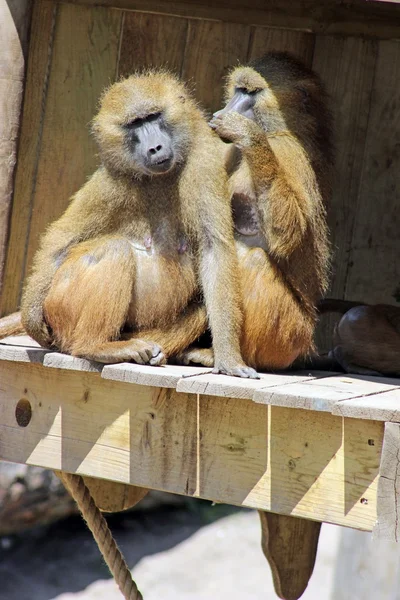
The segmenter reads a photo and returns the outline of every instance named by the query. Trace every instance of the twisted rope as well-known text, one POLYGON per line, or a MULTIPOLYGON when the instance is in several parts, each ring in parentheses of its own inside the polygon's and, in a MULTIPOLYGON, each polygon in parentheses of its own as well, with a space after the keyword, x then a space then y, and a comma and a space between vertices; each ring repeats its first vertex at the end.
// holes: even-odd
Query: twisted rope
POLYGON ((110 570, 125 600, 143 600, 142 595, 138 589, 136 584, 132 578, 131 574, 122 554, 115 541, 104 517, 96 505, 88 489, 80 475, 59 472, 58 475, 76 502, 110 570))

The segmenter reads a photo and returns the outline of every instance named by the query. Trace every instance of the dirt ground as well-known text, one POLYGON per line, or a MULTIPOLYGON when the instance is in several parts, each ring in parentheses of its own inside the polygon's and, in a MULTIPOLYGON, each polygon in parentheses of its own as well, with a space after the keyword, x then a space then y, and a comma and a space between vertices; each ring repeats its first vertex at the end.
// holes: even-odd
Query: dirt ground
MULTIPOLYGON (((109 523, 139 586, 146 600, 275 600, 269 568, 260 548, 260 530, 257 513, 253 511, 237 510, 200 501, 190 501, 183 507, 166 507, 154 511, 127 513, 111 516, 109 523)), ((45 529, 33 531, 20 538, 0 538, 0 600, 122 600, 120 595, 106 568, 94 542, 80 518, 74 517, 45 529)), ((333 564, 337 547, 339 528, 323 525, 314 576, 302 600, 329 600, 332 586, 333 564)))

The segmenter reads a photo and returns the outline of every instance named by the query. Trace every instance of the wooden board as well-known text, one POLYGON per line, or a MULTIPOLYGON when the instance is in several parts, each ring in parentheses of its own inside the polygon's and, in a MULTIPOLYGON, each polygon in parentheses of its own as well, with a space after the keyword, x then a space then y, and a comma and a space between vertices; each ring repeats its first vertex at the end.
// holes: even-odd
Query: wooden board
POLYGON ((268 51, 284 51, 291 52, 311 67, 314 51, 315 37, 313 34, 287 29, 276 29, 261 27, 255 27, 252 33, 251 44, 249 48, 248 59, 251 60, 259 58, 268 51))
POLYGON ((399 221, 398 216, 399 207, 398 192, 400 183, 400 42, 379 42, 377 60, 371 98, 371 105, 357 208, 357 214, 352 239, 345 293, 348 299, 366 299, 371 303, 390 303, 394 304, 400 300, 400 263, 398 259, 400 251, 399 221))
POLYGON ((327 413, 266 406, 245 400, 178 393, 172 390, 106 380, 97 373, 46 368, 42 365, 0 361, 0 458, 116 481, 275 512, 371 530, 376 520, 375 500, 384 424, 375 421, 340 418, 327 413))
POLYGON ((40 0, 34 6, 32 42, 29 55, 25 105, 22 123, 21 143, 15 185, 15 192, 4 288, 2 293, 1 310, 3 314, 13 311, 19 305, 22 282, 29 269, 33 255, 38 247, 39 237, 49 223, 61 215, 67 206, 71 195, 76 192, 95 168, 97 161, 95 144, 89 135, 89 124, 96 111, 97 102, 104 87, 115 79, 122 14, 118 11, 44 2, 40 0))
POLYGON ((112 6, 125 9, 213 20, 286 28, 330 34, 358 35, 387 38, 396 38, 399 34, 399 22, 400 6, 392 3, 361 0, 354 0, 350 3, 343 3, 336 0, 326 0, 322 3, 317 3, 313 0, 253 0, 249 2, 244 0, 233 0, 228 3, 223 0, 198 0, 194 2, 187 0, 173 1, 167 0, 89 0, 63 0, 78 4, 112 6))
MULTIPOLYGON (((353 234, 358 210, 363 210, 363 200, 359 196, 359 189, 364 160, 365 144, 371 101, 372 86, 375 70, 377 47, 377 42, 360 38, 345 38, 317 35, 316 39, 313 66, 326 86, 335 120, 336 163, 332 197, 328 206, 328 223, 332 245, 332 277, 329 295, 336 298, 344 298, 348 271, 350 267, 349 255, 351 251, 353 234)), ((321 352, 330 351, 333 330, 339 316, 331 313, 322 317, 317 336, 317 344, 321 352)), ((362 301, 370 298, 368 295, 360 297, 362 301)))
POLYGON ((374 537, 381 539, 389 540, 399 542, 400 538, 399 502, 400 490, 400 423, 385 423, 385 430, 378 490, 377 507, 377 522, 373 531, 374 537))

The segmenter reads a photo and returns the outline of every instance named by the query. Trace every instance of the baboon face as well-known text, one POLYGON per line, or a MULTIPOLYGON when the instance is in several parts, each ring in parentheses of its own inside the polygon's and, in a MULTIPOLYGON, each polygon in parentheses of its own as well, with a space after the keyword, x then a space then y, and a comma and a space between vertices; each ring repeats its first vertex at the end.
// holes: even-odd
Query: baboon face
POLYGON ((326 108, 326 95, 323 87, 317 75, 293 56, 284 52, 271 52, 249 65, 237 67, 229 75, 226 88, 226 106, 214 116, 222 116, 225 112, 234 111, 253 120, 267 132, 273 132, 277 130, 289 130, 301 139, 306 140, 312 138, 323 147, 329 137, 328 132, 331 121, 329 112, 326 108))
POLYGON ((200 115, 182 83, 167 73, 149 73, 134 75, 112 86, 103 97, 100 110, 93 124, 93 130, 99 146, 102 159, 106 166, 117 173, 124 173, 135 177, 150 176, 160 176, 173 171, 176 166, 184 161, 188 155, 193 135, 194 114, 200 115))

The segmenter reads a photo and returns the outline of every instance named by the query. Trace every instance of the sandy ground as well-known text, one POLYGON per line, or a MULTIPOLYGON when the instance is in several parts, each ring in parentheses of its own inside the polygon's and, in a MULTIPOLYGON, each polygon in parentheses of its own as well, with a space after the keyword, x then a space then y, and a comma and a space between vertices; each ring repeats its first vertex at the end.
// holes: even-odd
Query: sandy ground
MULTIPOLYGON (((147 513, 130 513, 111 517, 109 522, 115 536, 133 570, 134 577, 146 600, 275 600, 269 568, 260 548, 260 530, 257 512, 241 511, 224 516, 231 508, 199 503, 178 509, 173 508, 147 513)), ((112 581, 93 541, 80 520, 73 518, 65 522, 27 535, 22 539, 1 539, 0 544, 0 600, 121 600, 121 596, 112 581)), ((322 529, 317 562, 313 577, 302 600, 330 600, 332 586, 333 565, 338 543, 339 527, 324 525, 322 529)))

